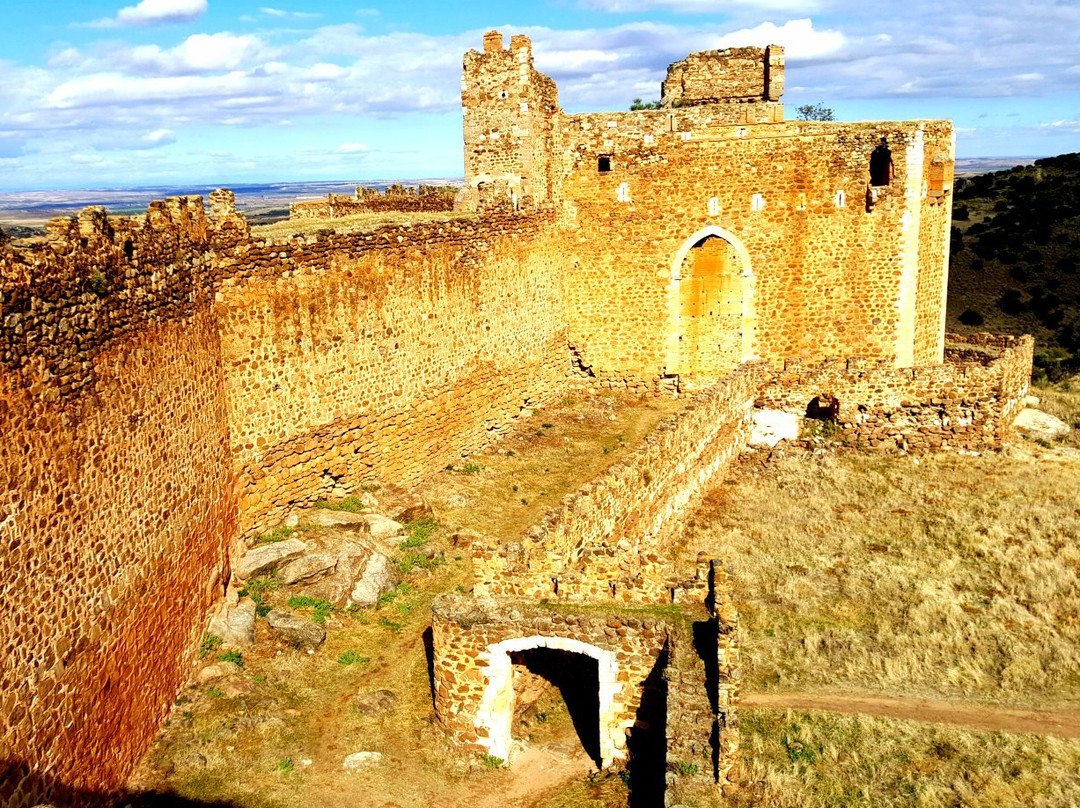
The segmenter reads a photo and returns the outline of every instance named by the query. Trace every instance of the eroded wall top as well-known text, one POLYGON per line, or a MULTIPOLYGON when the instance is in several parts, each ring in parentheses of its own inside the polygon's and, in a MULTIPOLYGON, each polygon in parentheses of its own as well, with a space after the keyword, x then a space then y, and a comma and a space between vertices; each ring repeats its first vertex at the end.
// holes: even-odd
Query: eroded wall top
POLYGON ((776 44, 763 48, 746 47, 696 52, 669 66, 666 80, 662 84, 662 106, 667 107, 693 106, 731 102, 778 101, 784 90, 784 49, 776 44))

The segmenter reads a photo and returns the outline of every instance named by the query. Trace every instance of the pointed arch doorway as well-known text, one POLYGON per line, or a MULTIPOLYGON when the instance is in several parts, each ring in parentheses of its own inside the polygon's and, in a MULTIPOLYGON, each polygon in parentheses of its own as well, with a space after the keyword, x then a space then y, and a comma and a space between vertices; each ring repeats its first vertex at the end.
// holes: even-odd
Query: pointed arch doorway
POLYGON ((665 374, 679 376, 681 381, 704 384, 717 379, 743 362, 755 357, 756 319, 754 304, 754 279, 747 250, 737 237, 722 228, 711 226, 699 231, 686 240, 677 252, 672 264, 669 294, 669 322, 665 374))

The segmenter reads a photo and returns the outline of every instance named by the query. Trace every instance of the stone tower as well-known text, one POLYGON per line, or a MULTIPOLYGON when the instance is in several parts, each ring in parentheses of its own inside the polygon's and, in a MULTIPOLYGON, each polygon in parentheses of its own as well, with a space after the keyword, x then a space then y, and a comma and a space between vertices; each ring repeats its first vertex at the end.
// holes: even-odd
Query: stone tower
POLYGON ((534 69, 531 42, 525 35, 513 35, 508 51, 504 48, 502 33, 491 31, 485 35, 483 53, 472 50, 465 54, 462 85, 465 169, 468 185, 459 199, 459 207, 467 210, 504 204, 519 209, 547 207, 553 199, 552 165, 555 120, 559 111, 557 88, 553 80, 534 69))

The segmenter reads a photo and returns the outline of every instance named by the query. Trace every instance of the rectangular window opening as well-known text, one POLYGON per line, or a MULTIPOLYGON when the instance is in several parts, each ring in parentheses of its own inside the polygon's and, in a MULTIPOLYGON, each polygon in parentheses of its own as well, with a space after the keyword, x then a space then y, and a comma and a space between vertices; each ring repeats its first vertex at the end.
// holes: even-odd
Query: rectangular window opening
POLYGON ((600 155, 598 158, 598 172, 602 173, 611 172, 611 155, 600 155))

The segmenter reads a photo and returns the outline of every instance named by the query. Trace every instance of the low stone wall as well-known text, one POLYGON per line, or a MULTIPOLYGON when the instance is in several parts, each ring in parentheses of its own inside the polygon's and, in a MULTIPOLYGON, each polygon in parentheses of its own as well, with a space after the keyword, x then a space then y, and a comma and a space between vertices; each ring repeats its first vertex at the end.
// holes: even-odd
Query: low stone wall
POLYGON ((1009 434, 1029 387, 1034 339, 980 334, 971 337, 947 336, 945 364, 900 369, 855 358, 807 365, 792 360, 770 371, 757 399, 757 406, 804 415, 815 398, 826 409, 832 409, 834 419, 848 441, 874 449, 922 452, 938 449, 986 450, 1000 447, 1009 434))
POLYGON ((710 484, 745 445, 749 434, 752 407, 765 367, 754 362, 737 369, 705 391, 691 398, 684 409, 662 421, 641 447, 553 509, 519 542, 506 544, 479 541, 472 546, 477 596, 489 595, 604 602, 671 603, 693 577, 672 568, 665 552, 676 537, 682 517, 692 511, 710 484))

